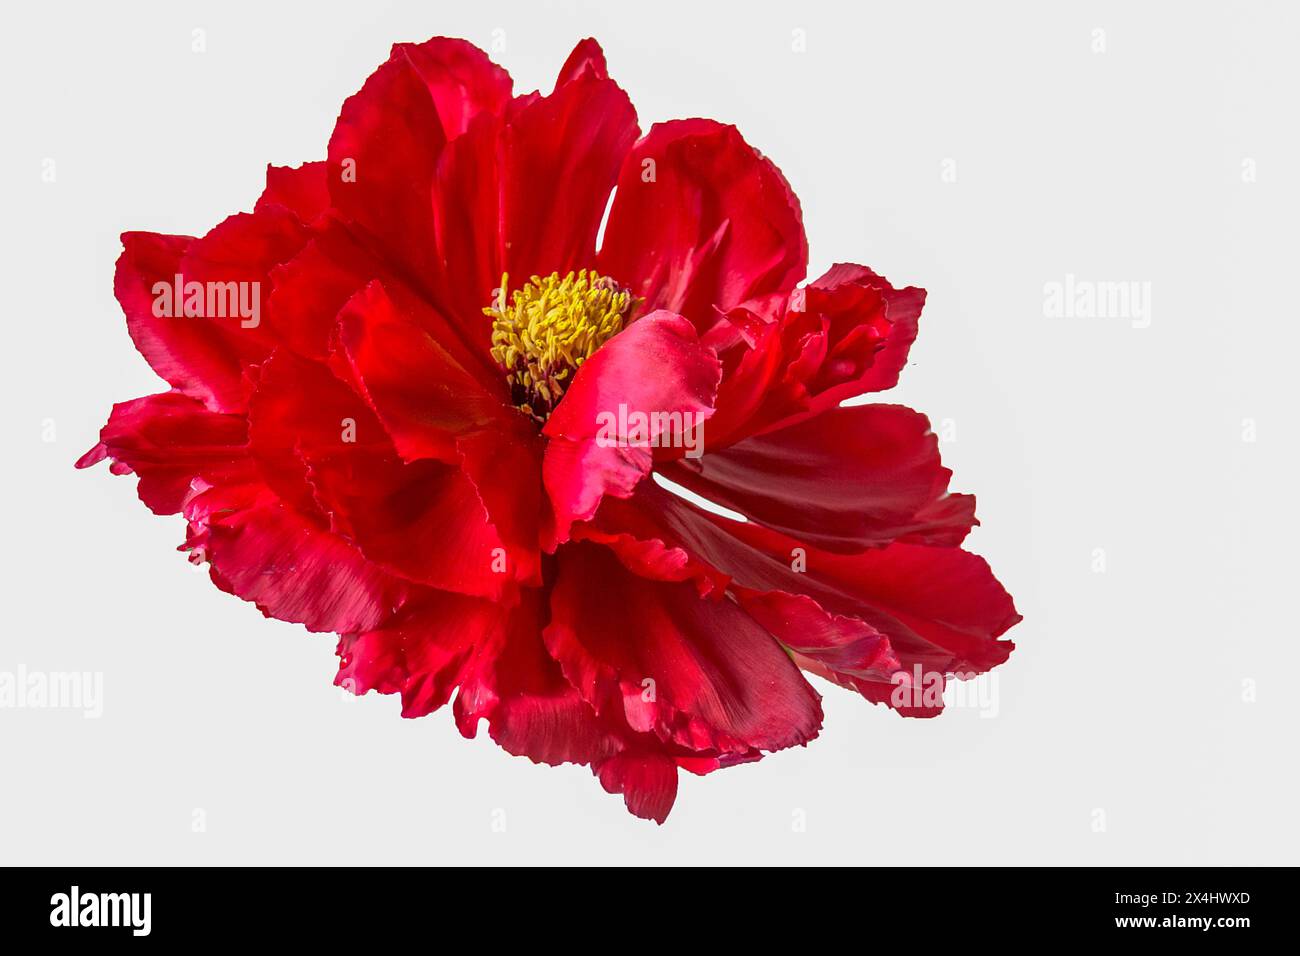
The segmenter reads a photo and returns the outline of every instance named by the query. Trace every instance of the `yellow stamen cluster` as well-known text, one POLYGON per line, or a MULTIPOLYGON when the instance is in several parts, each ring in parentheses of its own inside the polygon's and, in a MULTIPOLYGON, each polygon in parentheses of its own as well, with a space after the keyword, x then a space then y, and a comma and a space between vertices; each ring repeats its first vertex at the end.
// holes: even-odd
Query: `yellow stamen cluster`
POLYGON ((493 303, 482 311, 493 320, 491 354, 507 375, 515 404, 539 422, 545 422, 563 395, 578 368, 609 338, 621 331, 636 303, 630 292, 611 279, 586 269, 560 277, 557 271, 544 278, 535 276, 507 299, 508 275, 503 275, 493 303))

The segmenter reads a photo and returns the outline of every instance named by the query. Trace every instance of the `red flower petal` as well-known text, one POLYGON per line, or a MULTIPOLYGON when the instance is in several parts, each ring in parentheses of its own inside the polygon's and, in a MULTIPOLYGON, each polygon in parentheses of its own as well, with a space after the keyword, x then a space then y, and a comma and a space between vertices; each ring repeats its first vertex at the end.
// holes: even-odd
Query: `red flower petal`
POLYGON ((866 622, 854 617, 828 613, 810 597, 802 594, 790 594, 779 591, 742 591, 738 595, 742 608, 793 652, 822 664, 836 673, 858 675, 888 674, 902 667, 887 636, 866 622))
POLYGON ((404 269, 429 292, 435 287, 441 271, 437 262, 431 199, 434 167, 447 139, 428 89, 405 54, 395 49, 390 59, 371 76, 361 90, 344 103, 328 147, 329 188, 334 209, 369 235, 390 260, 404 269))
POLYGON ((899 405, 863 405, 834 409, 791 426, 747 439, 694 461, 686 460, 667 470, 668 475, 709 500, 808 543, 837 552, 853 552, 899 540, 944 546, 960 544, 974 522, 974 497, 946 494, 951 471, 941 465, 937 440, 923 415, 899 405))
POLYGON ((672 759, 656 754, 622 753, 598 764, 597 774, 602 785, 610 794, 624 794, 626 808, 636 816, 663 824, 675 800, 677 789, 677 765, 672 759))
POLYGON ((180 270, 182 257, 194 240, 188 237, 129 231, 121 236, 124 249, 116 264, 115 293, 126 317, 128 329, 135 346, 156 373, 175 388, 203 402, 212 411, 235 411, 242 407, 244 399, 240 362, 234 346, 206 319, 154 316, 156 282, 171 285, 180 270))
POLYGON ((319 223, 310 242, 292 259, 274 270, 269 320, 277 339, 302 356, 319 361, 330 360, 340 313, 353 297, 362 293, 373 282, 382 283, 383 293, 397 309, 437 342, 459 366, 472 373, 483 389, 502 390, 501 373, 487 351, 487 340, 482 330, 491 326, 477 310, 470 326, 437 310, 389 266, 373 255, 337 222, 319 223))
POLYGON ((885 279, 864 266, 842 263, 833 266, 805 290, 805 308, 808 313, 823 317, 827 324, 827 356, 816 379, 809 384, 809 393, 818 397, 814 409, 825 408, 854 395, 892 388, 896 383, 917 333, 918 320, 926 298, 925 290, 913 287, 896 289, 885 279), (865 325, 872 334, 865 336, 858 334, 865 325))
POLYGON ((77 467, 88 467, 108 457, 139 475, 138 495, 156 514, 177 514, 190 494, 192 482, 199 477, 209 484, 246 480, 254 474, 247 452, 247 421, 241 416, 209 412, 199 401, 172 391, 114 405, 110 418, 101 431, 99 443, 77 462, 77 467))
POLYGON ((139 351, 161 377, 183 392, 204 402, 212 411, 231 412, 243 409, 246 398, 245 368, 264 359, 276 342, 269 323, 263 323, 271 288, 270 271, 296 254, 308 238, 298 218, 281 206, 272 205, 257 213, 233 215, 200 239, 129 232, 122 236, 124 251, 117 264, 114 289, 127 318, 128 328, 139 351), (191 283, 201 283, 203 316, 183 314, 191 283), (182 284, 180 296, 175 293, 178 274, 182 284), (248 317, 237 313, 241 306, 248 306, 248 317))
MULTIPOLYGON (((692 546, 709 555, 711 525, 702 529, 706 536, 701 547, 700 530, 692 531, 690 524, 698 518, 696 512, 683 506, 680 499, 647 481, 627 501, 606 497, 592 522, 575 526, 574 539, 598 541, 607 545, 632 572, 660 580, 694 580, 701 594, 726 591, 731 586, 731 577, 695 554, 692 546)), ((858 618, 829 613, 805 594, 735 588, 731 590, 748 613, 796 654, 801 665, 823 661, 836 672, 858 675, 887 674, 900 666, 885 635, 858 618)), ((822 669, 809 668, 824 676, 822 669)))
POLYGON ((448 140, 453 140, 463 134, 480 113, 500 114, 511 99, 512 81, 507 71, 491 61, 481 49, 462 39, 437 37, 419 44, 403 43, 395 44, 390 62, 401 54, 405 56, 421 78, 436 109, 441 127, 448 140))
POLYGON ((512 754, 553 765, 569 762, 591 764, 612 756, 622 750, 622 741, 595 713, 563 675, 543 644, 540 631, 544 609, 539 591, 524 591, 520 605, 509 613, 496 640, 481 644, 473 665, 466 674, 454 704, 457 725, 465 737, 474 737, 480 719, 488 718, 491 738, 512 754))
MULTIPOLYGON (((547 96, 525 103, 513 113, 501 141, 501 241, 503 268, 519 283, 532 276, 590 268, 596 260, 596 236, 621 165, 639 132, 635 112, 625 93, 612 81, 588 69, 547 96)), ((616 271, 612 277, 626 284, 633 277, 616 271)))
MULTIPOLYGON (((279 206, 272 205, 252 214, 242 213, 229 217, 187 248, 179 267, 186 280, 207 284, 236 282, 246 285, 248 296, 256 296, 258 315, 245 319, 241 316, 198 319, 211 326, 232 345, 244 367, 262 360, 276 344, 272 321, 266 321, 272 285, 271 276, 276 267, 297 256, 311 235, 294 214, 279 206)), ((195 321, 179 318, 171 321, 195 321)))
MULTIPOLYGON (((719 413, 707 428, 707 442, 715 449, 745 436, 782 427, 837 406, 843 399, 894 387, 917 333, 917 324, 925 299, 925 290, 911 287, 898 289, 866 267, 839 263, 792 297, 792 307, 777 324, 766 326, 744 310, 734 310, 719 326, 729 331, 730 352, 718 345, 727 373, 719 390, 719 413)), ((722 338, 715 329, 714 339, 722 338)))
POLYGON ((872 647, 859 642, 874 631, 886 638, 899 666, 909 671, 918 666, 925 672, 979 674, 1006 660, 1015 645, 996 639, 1020 619, 1008 594, 996 580, 983 559, 958 549, 898 543, 852 555, 833 554, 755 524, 738 522, 708 514, 681 499, 646 484, 633 502, 654 515, 664 530, 662 538, 730 576, 734 593, 744 606, 788 646, 825 663, 845 666, 847 672, 859 678, 869 671, 887 683, 894 665, 888 652, 880 648, 879 669, 867 666, 872 647), (773 592, 809 597, 817 606, 772 603, 773 592), (859 660, 848 664, 838 659, 839 649, 859 660), (870 629, 854 628, 852 620, 863 622, 870 629))
POLYGON ((778 644, 733 602, 701 600, 691 585, 655 582, 632 575, 605 549, 589 544, 574 544, 560 551, 560 568, 551 602, 551 620, 543 637, 569 680, 598 712, 621 712, 634 731, 649 732, 695 751, 741 752, 783 749, 816 737, 821 719, 819 699, 778 644))
POLYGON ((334 683, 358 695, 374 690, 381 694, 400 693, 402 701, 402 716, 410 718, 424 716, 445 704, 465 673, 477 647, 495 642, 507 611, 492 602, 441 591, 428 591, 399 617, 379 629, 342 637, 337 648, 341 663, 334 683))
POLYGON ((365 470, 349 469, 344 462, 313 464, 309 477, 323 506, 330 512, 338 529, 356 543, 367 558, 413 582, 470 595, 500 598, 510 586, 510 568, 498 560, 506 553, 499 534, 490 522, 475 488, 459 466, 430 461, 405 464, 395 461, 387 464, 371 463, 365 470))
POLYGON ((640 536, 622 527, 619 521, 610 522, 613 530, 606 530, 600 526, 619 499, 606 497, 593 522, 577 524, 573 530, 573 541, 591 541, 606 545, 630 571, 643 577, 670 582, 695 581, 702 596, 726 588, 727 576, 696 559, 684 549, 669 544, 655 534, 657 530, 643 530, 640 536))
POLYGON ((806 274, 807 248, 798 201, 777 168, 746 143, 735 128, 707 120, 693 119, 657 124, 637 143, 623 165, 597 265, 601 272, 616 277, 646 299, 645 310, 664 309, 688 316, 702 333, 714 324, 716 310, 726 311, 749 300, 789 293, 806 274))
POLYGON ((500 143, 505 120, 487 112, 478 115, 467 131, 445 147, 438 159, 432 203, 438 252, 449 280, 443 293, 449 313, 464 319, 458 324, 467 343, 490 362, 491 325, 480 310, 490 302, 502 276, 500 143))
POLYGON ((310 630, 343 633, 376 628, 404 604, 414 589, 366 560, 355 547, 330 532, 314 528, 267 492, 252 494, 233 508, 229 493, 216 489, 196 497, 187 507, 187 518, 204 529, 203 547, 211 566, 211 577, 219 587, 257 605, 266 616, 304 625, 310 630))
POLYGON ((249 449, 267 485, 291 508, 324 528, 327 516, 308 477, 312 468, 361 473, 395 464, 395 453, 384 429, 359 397, 321 365, 297 358, 293 353, 281 350, 273 354, 259 369, 249 411, 249 449))
POLYGON ((609 78, 608 69, 603 51, 597 41, 592 38, 585 38, 577 44, 560 70, 556 83, 556 89, 580 78, 586 73, 600 79, 609 78))
POLYGON ((255 207, 256 212, 273 205, 282 206, 295 214, 302 223, 310 224, 329 207, 326 163, 321 161, 305 163, 298 167, 267 166, 266 187, 255 207))
POLYGON ((410 281, 437 300, 444 273, 437 252, 433 212, 435 169, 445 144, 461 134, 481 112, 498 113, 509 100, 511 82, 506 72, 490 62, 482 51, 462 40, 435 38, 420 45, 396 44, 390 57, 344 105, 328 147, 329 190, 335 209, 373 238, 392 263, 405 270, 410 281))
POLYGON ((498 597, 507 588, 509 568, 498 571, 497 550, 503 546, 472 485, 458 465, 429 461, 403 464, 383 427, 364 402, 322 366, 279 352, 265 365, 253 400, 251 438, 253 452, 272 487, 300 513, 328 516, 330 528, 354 542, 365 556, 388 571, 416 583, 472 595, 498 597))
POLYGON ((456 450, 465 474, 472 483, 492 523, 509 553, 508 570, 521 583, 531 586, 541 585, 541 529, 551 521, 542 481, 544 442, 529 422, 518 416, 510 420, 458 437, 456 450))
POLYGON ((509 403, 502 378, 491 392, 466 370, 375 282, 352 298, 338 316, 339 343, 366 398, 383 423, 400 455, 407 461, 426 458, 454 461, 456 437, 521 416, 509 403))
POLYGON ((273 270, 269 320, 279 342, 304 358, 325 361, 329 356, 338 313, 351 297, 372 279, 371 269, 360 267, 356 259, 361 254, 345 247, 350 244, 335 231, 316 236, 292 259, 273 270))
POLYGON ((634 733, 624 724, 601 719, 565 680, 539 639, 540 609, 535 593, 516 608, 437 591, 423 595, 387 626, 340 639, 338 650, 341 662, 335 683, 357 694, 374 691, 401 694, 404 717, 424 716, 446 703, 457 684, 461 687, 456 706, 458 724, 467 736, 473 736, 479 719, 488 718, 492 737, 509 751, 545 763, 589 763, 608 792, 625 794, 625 803, 634 814, 663 823, 676 793, 676 767, 680 762, 699 774, 720 766, 717 756, 683 757, 655 749, 655 739, 634 733))
MULTIPOLYGON (((542 474, 556 516, 552 544, 567 540, 572 521, 591 518, 606 493, 625 498, 649 471, 652 461, 651 448, 631 447, 622 435, 614 446, 603 447, 596 441, 602 430, 601 415, 617 415, 620 404, 644 414, 658 413, 709 416, 721 369, 712 350, 701 345, 691 324, 681 316, 660 312, 642 318, 608 341, 579 369, 565 395, 542 430, 549 439, 542 474), (654 376, 646 375, 646 369, 658 370, 654 376)), ((656 440, 657 431, 647 439, 656 440)))
POLYGON ((522 582, 539 583, 539 531, 542 505, 541 466, 542 442, 533 424, 506 401, 502 379, 491 393, 463 368, 375 283, 351 300, 340 316, 339 340, 358 385, 404 459, 432 458, 461 463, 513 558, 514 572, 522 582))
POLYGON ((79 462, 83 467, 110 455, 141 475, 140 495, 154 511, 170 513, 183 509, 192 527, 189 546, 211 562, 212 579, 224 589, 256 604, 269 616, 305 625, 311 630, 340 631, 375 626, 406 600, 410 587, 370 565, 347 542, 314 527, 282 505, 262 483, 245 449, 247 424, 242 416, 209 413, 195 400, 172 392, 118 405, 101 435, 101 443, 79 462))

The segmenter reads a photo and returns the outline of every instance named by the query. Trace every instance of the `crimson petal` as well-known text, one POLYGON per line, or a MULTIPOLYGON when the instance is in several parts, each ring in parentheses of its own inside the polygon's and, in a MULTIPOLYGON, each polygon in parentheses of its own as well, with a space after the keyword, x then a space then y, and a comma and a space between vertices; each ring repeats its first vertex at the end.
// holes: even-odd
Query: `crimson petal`
POLYGON ((384 425, 399 452, 406 461, 428 458, 455 461, 455 440, 460 435, 521 416, 508 402, 503 386, 491 393, 468 372, 397 303, 377 281, 350 299, 338 318, 338 339, 367 400, 384 425))
POLYGON ((718 325, 730 333, 728 352, 718 345, 728 372, 719 390, 719 413, 706 431, 710 447, 721 447, 745 436, 784 427, 837 406, 844 399, 894 387, 917 333, 919 316, 926 297, 925 290, 912 287, 898 289, 865 266, 838 264, 791 297, 790 307, 776 324, 765 327, 744 309, 733 310, 718 325))
POLYGON ((656 124, 634 147, 622 167, 597 265, 600 271, 630 284, 637 295, 644 297, 646 310, 664 309, 688 316, 702 333, 715 323, 717 310, 724 312, 749 301, 785 297, 806 274, 807 248, 798 201, 777 167, 746 143, 735 128, 700 118, 656 124))
MULTIPOLYGON (((591 518, 606 493, 626 498, 651 469, 652 455, 649 447, 634 447, 626 435, 608 435, 602 440, 602 425, 624 405, 632 412, 678 414, 682 421, 708 418, 721 369, 712 350, 700 344, 692 324, 680 316, 660 311, 640 319, 604 344, 577 372, 572 383, 542 431, 549 439, 543 467, 544 482, 556 516, 552 544, 567 540, 572 522, 591 518), (648 367, 659 371, 654 376, 644 374, 648 367)), ((660 440, 657 428, 645 438, 648 443, 660 440)))
POLYGON ((838 408, 777 431, 769 432, 673 466, 666 473, 703 497, 807 543, 838 552, 854 552, 899 540, 943 546, 959 545, 974 522, 974 497, 946 494, 951 471, 941 465, 937 439, 924 415, 898 405, 862 405, 838 408))
POLYGON ((727 600, 702 600, 690 584, 654 582, 629 573, 605 548, 579 542, 561 552, 559 573, 551 600, 551 621, 544 633, 547 646, 570 681, 598 712, 620 711, 633 729, 654 734, 695 751, 746 752, 754 749, 772 751, 807 742, 817 735, 821 719, 819 699, 778 644, 738 606, 727 600))
POLYGON ((334 683, 358 695, 374 690, 381 694, 400 693, 403 717, 413 718, 426 715, 447 703, 455 686, 461 681, 477 647, 493 642, 507 611, 492 602, 443 591, 430 590, 382 628, 341 637, 338 647, 340 666, 334 683))
POLYGON ((124 249, 116 264, 114 291, 126 317, 128 330, 137 349, 159 376, 177 389, 203 402, 212 412, 239 411, 245 400, 238 353, 213 324, 203 319, 155 315, 157 283, 171 285, 180 271, 182 258, 194 240, 190 237, 128 231, 121 236, 124 249))
POLYGON ((256 212, 273 205, 281 206, 292 212, 303 224, 310 224, 329 207, 326 162, 319 161, 306 163, 298 167, 282 167, 267 165, 266 186, 255 207, 256 212))
POLYGON ((354 546, 328 531, 317 529, 265 491, 232 494, 230 489, 214 488, 188 501, 186 513, 209 562, 212 580, 223 589, 257 605, 265 616, 303 625, 313 631, 345 633, 376 628, 410 597, 413 587, 366 560, 354 546))
POLYGON ((82 469, 108 457, 139 476, 138 495, 155 514, 178 514, 189 496, 196 478, 210 484, 247 481, 255 473, 247 452, 247 421, 241 416, 209 412, 201 402, 175 391, 144 397, 115 405, 96 445, 76 463, 82 469))
MULTIPOLYGON (((626 94, 612 80, 586 69, 577 77, 558 86, 552 94, 522 104, 512 115, 501 141, 501 242, 503 269, 522 283, 532 276, 590 268, 596 261, 596 236, 621 165, 638 134, 636 114, 626 94)), ((629 273, 613 273, 616 280, 630 281, 629 273)))

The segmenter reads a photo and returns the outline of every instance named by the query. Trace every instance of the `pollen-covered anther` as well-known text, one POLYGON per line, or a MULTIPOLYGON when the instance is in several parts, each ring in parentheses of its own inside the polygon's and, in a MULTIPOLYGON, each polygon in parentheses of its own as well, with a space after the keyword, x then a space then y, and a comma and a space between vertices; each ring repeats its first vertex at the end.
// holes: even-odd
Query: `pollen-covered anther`
POLYGON ((561 399, 578 368, 607 340, 623 329, 638 302, 626 288, 593 270, 583 270, 560 277, 557 271, 546 277, 534 276, 507 298, 509 276, 504 274, 492 304, 482 311, 493 320, 491 354, 507 375, 515 405, 543 424, 561 399))

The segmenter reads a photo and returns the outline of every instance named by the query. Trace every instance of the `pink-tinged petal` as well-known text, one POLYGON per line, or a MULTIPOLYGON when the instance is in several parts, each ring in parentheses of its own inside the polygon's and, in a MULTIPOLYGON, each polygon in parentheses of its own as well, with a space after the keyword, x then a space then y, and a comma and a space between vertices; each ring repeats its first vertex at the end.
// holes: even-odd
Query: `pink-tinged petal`
POLYGON ((446 704, 473 657, 476 648, 495 640, 508 611, 493 602, 431 589, 407 606, 403 613, 380 629, 342 636, 337 651, 341 663, 334 683, 359 696, 372 690, 382 694, 401 694, 403 718, 423 717, 446 704))
POLYGON ((930 430, 926 417, 901 405, 861 405, 833 409, 780 430, 764 433, 716 451, 709 449, 699 460, 683 460, 666 473, 703 497, 807 543, 833 551, 850 552, 882 546, 896 540, 943 546, 959 545, 974 523, 974 497, 946 494, 951 471, 941 465, 937 438, 930 430))
MULTIPOLYGON (((619 171, 639 131, 634 110, 627 96, 614 82, 589 70, 552 92, 514 110, 501 140, 501 260, 513 283, 524 283, 530 276, 590 268, 596 260, 596 236, 619 171)), ((628 281, 624 274, 613 274, 620 281, 628 281)))
POLYGON ((383 423, 400 455, 407 461, 429 458, 451 461, 456 459, 455 443, 458 436, 522 416, 509 403, 503 386, 489 391, 424 330, 420 323, 395 302, 377 281, 353 297, 339 315, 338 341, 368 402, 383 423))
POLYGON ((687 315, 702 333, 714 324, 718 310, 724 312, 749 301, 785 296, 804 278, 808 252, 798 201, 778 169, 746 143, 735 128, 707 120, 691 119, 657 124, 635 146, 622 167, 598 263, 601 272, 618 278, 645 299, 646 310, 662 309, 687 315))
POLYGON ((608 550, 586 542, 563 548, 551 605, 551 620, 544 632, 545 643, 567 678, 599 713, 621 713, 634 731, 648 732, 693 751, 733 752, 772 751, 807 742, 817 735, 821 719, 820 700, 776 641, 732 601, 701 600, 691 584, 651 581, 629 573, 608 550))
MULTIPOLYGON (((678 415, 678 421, 703 421, 710 413, 721 370, 713 351, 700 344, 693 326, 681 316, 660 312, 642 318, 604 344, 577 372, 571 385, 542 431, 549 440, 543 470, 544 482, 555 513, 553 544, 567 540, 572 522, 591 518, 606 493, 625 498, 648 473, 652 463, 652 447, 633 447, 629 436, 609 433, 609 422, 618 420, 620 406, 645 415, 678 415), (646 375, 646 369, 656 369, 656 375, 646 375)), ((654 423, 644 438, 650 445, 661 440, 659 423, 654 423)))
POLYGON ((636 816, 663 824, 675 801, 677 790, 677 764, 671 759, 660 754, 621 753, 600 763, 596 772, 603 788, 611 794, 623 794, 626 808, 636 816))
POLYGON ((99 443, 77 462, 77 467, 88 467, 107 457, 139 476, 138 493, 142 501, 156 514, 179 513, 196 478, 212 483, 247 480, 253 473, 247 450, 247 421, 241 416, 209 412, 200 401, 174 391, 146 397, 114 405, 111 416, 100 433, 99 443))
POLYGON ((298 167, 280 167, 268 164, 265 190, 257 202, 254 211, 261 211, 272 204, 290 210, 303 224, 310 224, 328 209, 330 202, 327 184, 326 162, 307 162, 298 167))
POLYGON ((377 628, 405 603, 413 590, 409 584, 389 574, 364 558, 354 546, 336 535, 314 527, 264 490, 235 505, 223 489, 213 489, 187 502, 187 517, 202 528, 202 549, 210 563, 211 578, 220 588, 258 606, 266 616, 303 625, 313 631, 346 633, 377 628))

